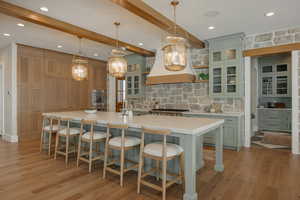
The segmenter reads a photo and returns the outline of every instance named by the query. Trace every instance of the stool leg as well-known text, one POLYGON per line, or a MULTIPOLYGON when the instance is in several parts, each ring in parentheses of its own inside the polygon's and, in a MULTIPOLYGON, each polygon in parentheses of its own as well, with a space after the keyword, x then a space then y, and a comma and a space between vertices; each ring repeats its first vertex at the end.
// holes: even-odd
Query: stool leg
POLYGON ((40 152, 42 152, 43 148, 44 132, 44 130, 42 130, 41 135, 40 148, 40 152))
POLYGON ((69 136, 66 136, 66 149, 65 154, 66 152, 65 159, 65 163, 67 166, 68 162, 69 148, 69 136))
POLYGON ((81 153, 81 137, 79 137, 78 147, 77 158, 77 169, 79 166, 80 159, 81 153))
POLYGON ((55 149, 55 153, 54 158, 55 160, 57 156, 57 152, 59 143, 59 138, 60 138, 58 133, 57 132, 56 138, 55 149))
POLYGON ((121 169, 120 176, 120 186, 123 187, 123 183, 124 169, 124 162, 125 158, 123 157, 125 157, 124 153, 125 155, 124 148, 122 148, 121 153, 120 163, 121 161, 120 165, 121 163, 121 167, 120 171, 121 169))
POLYGON ((167 199, 166 198, 166 177, 167 163, 166 159, 164 157, 163 164, 163 174, 162 181, 163 195, 163 200, 167 199))
POLYGON ((137 193, 140 194, 141 183, 141 179, 143 167, 144 163, 143 152, 142 150, 140 151, 139 162, 138 177, 138 182, 137 193))
POLYGON ((94 143, 90 142, 89 155, 89 171, 91 174, 92 162, 92 154, 93 150, 92 152, 93 148, 92 150, 93 146, 93 144, 94 143))
POLYGON ((158 182, 160 173, 160 167, 159 169, 160 165, 160 161, 158 160, 156 160, 156 179, 158 182))
POLYGON ((179 160, 180 158, 180 173, 182 184, 183 190, 185 190, 185 183, 184 168, 184 153, 181 154, 179 160))
POLYGON ((50 158, 51 154, 51 142, 52 136, 52 132, 48 132, 49 136, 48 147, 48 155, 50 158))
POLYGON ((106 170, 108 157, 108 153, 109 149, 108 145, 108 141, 107 139, 105 146, 105 150, 104 154, 105 152, 104 160, 103 175, 103 179, 107 178, 106 177, 106 170))

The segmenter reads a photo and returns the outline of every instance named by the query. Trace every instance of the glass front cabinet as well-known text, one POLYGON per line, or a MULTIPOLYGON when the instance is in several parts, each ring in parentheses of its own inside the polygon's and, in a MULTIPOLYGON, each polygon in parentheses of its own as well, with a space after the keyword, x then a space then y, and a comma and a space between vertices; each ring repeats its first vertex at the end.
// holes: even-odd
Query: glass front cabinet
POLYGON ((143 93, 144 83, 145 81, 142 73, 145 67, 146 62, 145 61, 145 57, 136 54, 132 54, 127 56, 126 57, 128 64, 128 71, 126 75, 126 84, 127 98, 137 98, 141 97, 143 93))
POLYGON ((244 34, 236 34, 234 35, 226 36, 209 40, 209 45, 210 51, 209 55, 210 59, 209 65, 211 77, 210 80, 210 96, 219 97, 240 97, 244 95, 243 76, 243 61, 242 52, 243 40, 244 34))

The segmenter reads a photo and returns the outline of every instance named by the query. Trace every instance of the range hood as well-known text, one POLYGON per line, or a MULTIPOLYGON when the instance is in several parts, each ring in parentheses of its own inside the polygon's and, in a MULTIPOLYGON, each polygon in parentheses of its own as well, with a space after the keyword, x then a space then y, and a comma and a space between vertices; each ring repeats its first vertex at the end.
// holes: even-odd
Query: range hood
POLYGON ((165 69, 163 62, 163 51, 159 48, 156 53, 155 61, 150 73, 147 77, 146 84, 149 85, 159 84, 174 83, 188 83, 194 82, 196 78, 195 73, 192 67, 192 63, 190 50, 188 48, 187 57, 188 55, 187 61, 187 65, 184 70, 180 71, 169 71, 165 69))

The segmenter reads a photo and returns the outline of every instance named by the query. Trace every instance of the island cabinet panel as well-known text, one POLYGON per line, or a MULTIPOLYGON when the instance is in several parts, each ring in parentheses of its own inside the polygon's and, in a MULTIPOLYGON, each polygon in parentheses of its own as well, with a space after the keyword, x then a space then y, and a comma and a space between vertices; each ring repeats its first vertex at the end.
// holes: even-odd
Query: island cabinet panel
POLYGON ((106 79, 107 71, 105 62, 89 59, 89 67, 88 65, 89 75, 88 80, 78 82, 72 79, 71 70, 73 56, 71 55, 48 50, 30 47, 22 45, 18 45, 17 75, 18 109, 18 132, 20 140, 36 138, 40 136, 42 120, 41 113, 48 112, 85 109, 91 106, 91 91, 95 89, 102 90, 106 90, 106 79))
MULTIPOLYGON (((219 114, 221 115, 215 114, 206 114, 197 113, 193 114, 184 114, 184 116, 194 117, 207 118, 224 119, 225 122, 223 126, 223 136, 224 148, 229 149, 234 149, 238 151, 240 150, 244 143, 244 117, 241 113, 241 115, 230 115, 230 113, 227 117, 226 114, 219 114)), ((215 135, 212 131, 212 133, 209 133, 204 136, 204 144, 210 146, 215 145, 215 135)))

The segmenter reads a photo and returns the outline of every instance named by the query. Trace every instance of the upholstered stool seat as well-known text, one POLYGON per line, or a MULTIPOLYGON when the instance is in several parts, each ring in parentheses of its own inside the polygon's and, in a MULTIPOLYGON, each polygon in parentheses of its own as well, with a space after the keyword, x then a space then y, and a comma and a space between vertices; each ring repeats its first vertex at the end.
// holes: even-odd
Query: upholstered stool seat
MULTIPOLYGON (((94 134, 93 139, 96 140, 100 140, 106 138, 107 134, 106 132, 96 131, 94 131, 94 134)), ((83 134, 82 138, 86 140, 90 140, 91 138, 91 132, 86 132, 88 133, 83 134)))
MULTIPOLYGON (((155 143, 147 144, 144 148, 144 153, 148 154, 149 155, 159 157, 163 157, 162 152, 163 147, 163 143, 159 142, 155 143)), ((182 153, 184 152, 183 148, 180 146, 176 144, 167 143, 166 146, 166 157, 169 157, 178 156, 182 153)))
MULTIPOLYGON (((70 134, 71 135, 76 135, 80 134, 80 129, 78 128, 69 128, 70 134)), ((60 130, 57 132, 61 135, 67 135, 67 133, 68 129, 66 128, 60 130)), ((85 130, 82 131, 85 132, 85 130)))
MULTIPOLYGON (((51 125, 48 125, 43 128, 44 131, 50 131, 57 132, 59 128, 58 124, 54 124, 56 125, 52 125, 52 129, 51 130, 51 125)), ((62 127, 61 125, 61 129, 63 128, 67 128, 66 127, 62 127)))
MULTIPOLYGON (((141 142, 141 140, 140 139, 136 137, 127 136, 125 137, 124 138, 124 147, 130 147, 139 145, 141 142)), ((122 137, 115 137, 109 140, 109 145, 115 146, 117 147, 121 147, 121 145, 122 137)))

